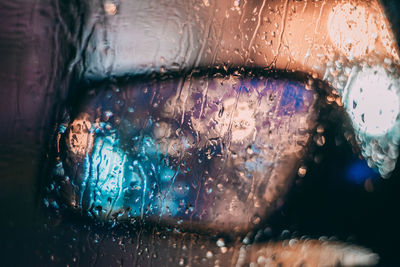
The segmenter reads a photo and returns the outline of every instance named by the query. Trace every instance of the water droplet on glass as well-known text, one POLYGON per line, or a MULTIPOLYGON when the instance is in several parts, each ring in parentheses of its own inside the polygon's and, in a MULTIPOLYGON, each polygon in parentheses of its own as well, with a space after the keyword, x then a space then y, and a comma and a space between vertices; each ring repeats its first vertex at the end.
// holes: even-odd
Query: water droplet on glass
POLYGON ((305 176, 307 172, 307 168, 305 166, 301 166, 298 170, 298 175, 299 177, 303 177, 305 176))

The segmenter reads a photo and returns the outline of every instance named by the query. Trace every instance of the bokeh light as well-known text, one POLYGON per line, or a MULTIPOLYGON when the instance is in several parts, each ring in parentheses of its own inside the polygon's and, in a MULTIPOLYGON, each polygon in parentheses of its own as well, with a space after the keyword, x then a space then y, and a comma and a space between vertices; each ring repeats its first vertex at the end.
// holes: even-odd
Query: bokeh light
POLYGON ((375 20, 361 4, 354 5, 350 3, 344 3, 336 6, 332 11, 329 17, 328 24, 328 34, 334 46, 347 56, 350 57, 360 57, 364 55, 369 51, 374 49, 376 40, 378 37, 378 31, 376 23, 375 25, 375 20))
POLYGON ((362 69, 354 79, 348 89, 346 101, 346 107, 350 115, 353 122, 353 125, 357 131, 361 131, 366 134, 375 136, 387 133, 395 124, 399 111, 399 103, 398 88, 391 78, 387 74, 383 68, 379 67, 375 67, 371 68, 367 67, 362 69))

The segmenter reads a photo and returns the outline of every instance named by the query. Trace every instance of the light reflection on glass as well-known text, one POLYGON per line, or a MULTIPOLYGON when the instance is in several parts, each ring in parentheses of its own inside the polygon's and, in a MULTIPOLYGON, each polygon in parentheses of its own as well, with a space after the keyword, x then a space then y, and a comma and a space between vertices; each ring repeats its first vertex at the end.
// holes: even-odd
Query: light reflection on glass
POLYGON ((70 205, 102 220, 132 220, 136 218, 184 223, 196 222, 213 225, 227 229, 234 227, 240 228, 259 223, 266 213, 271 215, 283 200, 286 192, 298 170, 298 160, 304 153, 316 119, 315 92, 307 89, 299 82, 266 78, 245 78, 230 76, 223 78, 192 77, 190 82, 169 80, 153 85, 143 83, 120 89, 113 85, 91 93, 78 110, 77 116, 64 130, 59 132, 60 161, 59 174, 71 180, 74 185, 66 184, 61 187, 61 191, 71 190, 70 205), (183 84, 181 90, 175 89, 178 84, 183 84), (206 80, 208 87, 206 93, 204 87, 206 80))

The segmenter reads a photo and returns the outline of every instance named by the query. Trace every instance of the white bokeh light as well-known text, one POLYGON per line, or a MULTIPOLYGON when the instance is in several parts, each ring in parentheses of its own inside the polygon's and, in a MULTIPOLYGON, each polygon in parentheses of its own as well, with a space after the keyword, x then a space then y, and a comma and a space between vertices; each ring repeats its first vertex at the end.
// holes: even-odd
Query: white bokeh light
POLYGON ((346 108, 351 118, 356 131, 360 131, 364 134, 375 136, 383 135, 390 131, 395 124, 399 111, 399 96, 397 95, 398 87, 382 67, 364 67, 352 80, 345 97, 346 108))

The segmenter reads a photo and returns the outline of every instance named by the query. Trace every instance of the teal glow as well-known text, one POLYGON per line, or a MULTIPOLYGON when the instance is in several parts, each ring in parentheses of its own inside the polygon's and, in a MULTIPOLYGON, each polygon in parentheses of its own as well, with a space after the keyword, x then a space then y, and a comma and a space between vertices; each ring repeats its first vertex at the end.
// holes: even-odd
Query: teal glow
POLYGON ((97 138, 95 145, 94 152, 92 155, 92 166, 91 170, 92 184, 94 184, 94 196, 93 200, 95 207, 101 206, 104 210, 111 211, 116 205, 120 205, 119 196, 121 194, 123 178, 124 174, 123 170, 126 159, 126 155, 116 146, 114 141, 109 137, 104 138, 97 138))
POLYGON ((115 138, 112 134, 108 136, 96 136, 91 156, 87 156, 85 162, 85 176, 82 181, 82 197, 85 190, 89 191, 90 207, 90 211, 97 217, 108 219, 118 216, 125 212, 130 217, 161 216, 164 214, 175 216, 177 213, 179 200, 170 188, 174 183, 175 179, 179 172, 179 168, 175 171, 165 165, 164 156, 158 149, 153 139, 149 135, 144 135, 134 143, 133 152, 127 151, 121 148, 120 140, 115 138))

